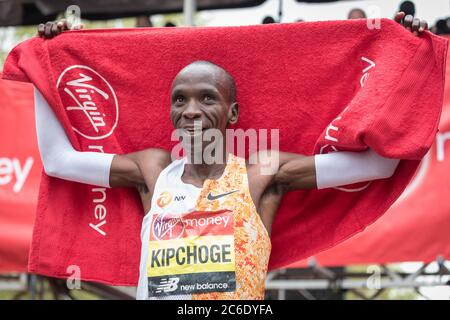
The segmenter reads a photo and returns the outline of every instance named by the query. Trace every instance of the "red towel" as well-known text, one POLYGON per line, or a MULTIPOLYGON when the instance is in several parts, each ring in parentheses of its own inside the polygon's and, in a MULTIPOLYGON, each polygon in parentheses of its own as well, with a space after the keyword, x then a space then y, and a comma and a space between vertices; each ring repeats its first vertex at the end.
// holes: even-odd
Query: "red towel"
MULTIPOLYGON (((37 38, 23 42, 10 53, 4 66, 4 78, 32 82, 39 88, 62 122, 74 146, 80 150, 126 153, 149 147, 171 148, 170 136, 172 128, 169 118, 169 97, 171 81, 180 69, 194 60, 209 60, 227 69, 236 80, 241 112, 239 128, 280 128, 280 149, 309 155, 336 150, 363 150, 370 147, 383 156, 403 159, 392 178, 340 189, 301 191, 292 192, 285 197, 274 223, 272 237, 273 247, 270 268, 278 268, 324 250, 359 232, 382 215, 397 198, 412 177, 421 159, 430 147, 437 130, 442 104, 447 41, 428 32, 417 38, 395 22, 383 18, 380 29, 369 29, 364 20, 217 28, 167 28, 91 30, 66 32, 49 41, 37 38), (72 84, 85 85, 86 93, 78 92, 76 98, 88 103, 85 111, 65 109, 76 105, 75 100, 64 89, 74 90, 72 84)), ((143 212, 137 193, 130 189, 107 190, 47 177, 43 173, 29 265, 29 271, 51 276, 65 277, 79 270, 82 278, 116 285, 135 285, 138 278, 140 247, 140 228, 143 212)))

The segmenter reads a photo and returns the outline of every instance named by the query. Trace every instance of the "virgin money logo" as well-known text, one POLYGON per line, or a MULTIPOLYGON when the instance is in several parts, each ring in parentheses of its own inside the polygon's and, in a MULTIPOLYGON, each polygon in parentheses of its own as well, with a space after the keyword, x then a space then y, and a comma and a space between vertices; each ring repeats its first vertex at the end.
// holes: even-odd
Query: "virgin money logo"
POLYGON ((176 239, 181 237, 184 231, 184 225, 183 221, 180 217, 176 216, 172 216, 165 213, 163 213, 156 216, 153 221, 151 230, 155 239, 159 240, 163 240, 176 239))
POLYGON ((111 135, 117 125, 119 113, 117 97, 111 85, 97 72, 89 67, 81 65, 74 65, 65 69, 58 78, 57 87, 59 93, 63 104, 72 125, 72 129, 79 134, 84 137, 91 140, 97 140, 105 138, 111 135))

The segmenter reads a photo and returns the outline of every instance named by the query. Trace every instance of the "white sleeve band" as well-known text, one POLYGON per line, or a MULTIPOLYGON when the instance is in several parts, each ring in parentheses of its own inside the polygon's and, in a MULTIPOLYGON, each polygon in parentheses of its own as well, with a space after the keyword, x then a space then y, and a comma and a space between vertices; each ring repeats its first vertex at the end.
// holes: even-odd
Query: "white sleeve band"
POLYGON ((334 152, 326 154, 315 155, 316 180, 318 189, 341 186, 359 182, 368 181, 378 179, 388 178, 392 176, 400 160, 385 158, 379 155, 371 149, 363 152, 334 152))
POLYGON ((76 151, 71 144, 62 126, 59 122, 50 106, 40 92, 35 87, 35 103, 36 127, 39 150, 46 174, 50 176, 72 181, 99 186, 110 187, 109 183, 110 169, 114 154, 110 154, 97 152, 84 152, 76 151))

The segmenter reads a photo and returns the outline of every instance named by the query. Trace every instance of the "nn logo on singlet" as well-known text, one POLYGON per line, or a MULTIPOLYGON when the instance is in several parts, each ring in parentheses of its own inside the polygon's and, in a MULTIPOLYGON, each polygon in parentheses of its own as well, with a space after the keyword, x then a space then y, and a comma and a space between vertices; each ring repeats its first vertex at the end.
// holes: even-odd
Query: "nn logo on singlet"
POLYGON ((90 140, 97 140, 105 138, 112 134, 117 125, 119 112, 117 97, 112 87, 104 77, 90 67, 79 65, 72 65, 64 70, 59 77, 57 83, 57 89, 60 95, 62 103, 72 125, 72 129, 82 136, 90 140))

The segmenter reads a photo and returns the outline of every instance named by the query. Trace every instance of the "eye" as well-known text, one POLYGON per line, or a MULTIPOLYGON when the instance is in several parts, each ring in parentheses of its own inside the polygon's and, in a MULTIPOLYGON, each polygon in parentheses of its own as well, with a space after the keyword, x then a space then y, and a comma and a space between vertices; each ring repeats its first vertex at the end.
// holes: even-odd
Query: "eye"
POLYGON ((215 102, 213 101, 215 100, 213 96, 209 95, 204 95, 204 96, 203 100, 207 103, 215 102))
POLYGON ((184 96, 178 95, 180 96, 175 97, 175 102, 176 104, 180 104, 184 102, 185 100, 184 96))

